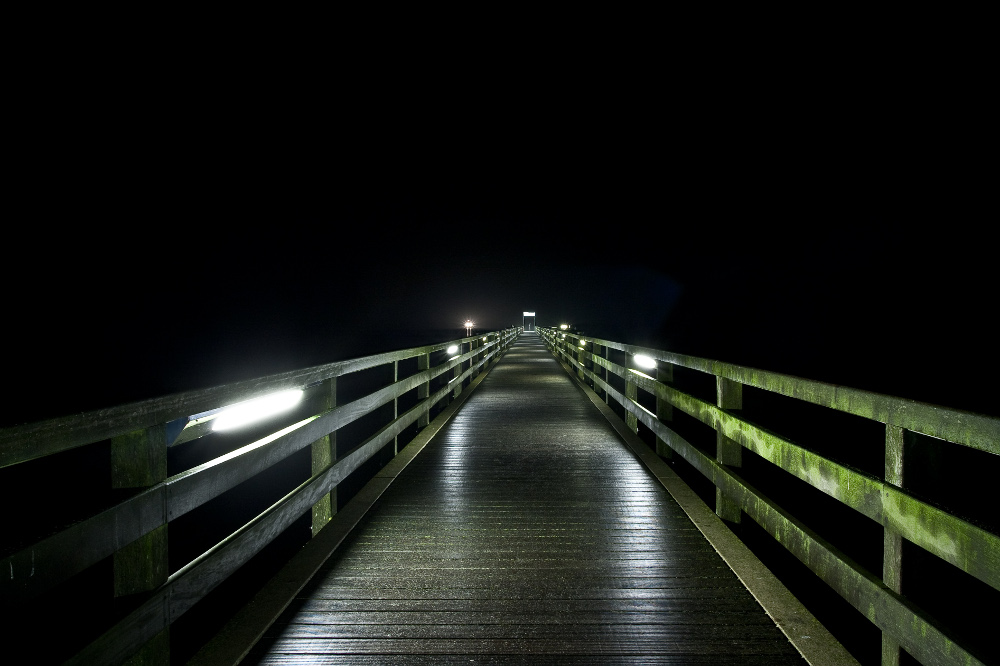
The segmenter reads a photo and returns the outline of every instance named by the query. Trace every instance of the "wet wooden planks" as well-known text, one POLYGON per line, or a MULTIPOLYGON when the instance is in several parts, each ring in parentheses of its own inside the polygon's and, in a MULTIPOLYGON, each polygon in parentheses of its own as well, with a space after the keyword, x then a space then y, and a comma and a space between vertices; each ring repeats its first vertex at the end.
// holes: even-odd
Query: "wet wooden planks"
POLYGON ((801 657, 669 496, 624 447, 613 430, 532 334, 525 334, 432 443, 403 473, 310 585, 255 648, 245 663, 277 664, 510 663, 803 664, 801 657))

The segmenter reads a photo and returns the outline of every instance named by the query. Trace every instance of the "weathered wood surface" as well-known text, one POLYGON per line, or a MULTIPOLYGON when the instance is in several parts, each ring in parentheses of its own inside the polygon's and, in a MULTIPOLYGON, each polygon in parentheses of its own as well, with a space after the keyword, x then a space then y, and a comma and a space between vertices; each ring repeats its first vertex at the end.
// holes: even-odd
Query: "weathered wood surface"
MULTIPOLYGON (((841 552, 748 485, 738 476, 679 436, 636 403, 591 373, 587 376, 612 399, 620 404, 709 480, 722 492, 840 595, 923 663, 950 664, 978 664, 982 662, 958 643, 922 611, 905 602, 887 588, 883 581, 866 571, 841 552)), ((986 558, 996 552, 994 535, 978 530, 986 547, 986 558)), ((995 573, 983 572, 981 567, 969 566, 970 572, 976 572, 983 579, 995 578, 995 573)), ((734 418, 720 411, 714 413, 719 430, 727 418, 734 418)), ((599 363, 615 373, 621 367, 598 359, 599 363)), ((898 531, 905 529, 887 518, 884 524, 898 531)), ((942 512, 956 528, 963 521, 942 512)), ((738 431, 733 431, 733 438, 750 447, 738 431)), ((885 494, 894 486, 877 482, 885 494)), ((668 387, 659 385, 655 388, 674 392, 668 387)), ((680 401, 673 401, 674 405, 684 409, 680 401)), ((702 402, 707 409, 717 409, 702 402)), ((979 551, 970 550, 974 557, 979 551)))
POLYGON ((243 663, 470 663, 632 663, 640 656, 644 663, 777 664, 803 662, 799 654, 667 493, 623 445, 610 425, 587 400, 535 336, 523 336, 425 451, 407 467, 349 539, 243 663))
MULTIPOLYGON (((139 649, 146 641, 150 640, 232 574, 269 543, 297 518, 376 453, 433 404, 455 389, 445 386, 380 430, 343 457, 293 491, 258 517, 171 576, 165 584, 149 600, 70 660, 72 664, 115 663, 139 649)), ((474 372, 476 368, 468 368, 459 377, 464 380, 474 372)))
MULTIPOLYGON (((370 411, 403 392, 419 385, 420 380, 439 376, 462 361, 463 356, 320 415, 306 419, 290 427, 170 478, 98 514, 73 525, 27 548, 0 559, 0 568, 10 572, 9 576, 0 577, 0 591, 14 599, 23 599, 41 593, 171 520, 201 505, 332 431, 365 415, 370 411)), ((425 413, 447 392, 439 391, 432 399, 423 401, 413 408, 414 416, 400 419, 392 426, 397 432, 425 413)), ((345 471, 338 480, 365 461, 360 460, 350 466, 341 466, 345 471)), ((500 346, 492 346, 485 357, 487 361, 500 351, 500 346)), ((372 455, 373 445, 366 449, 368 455, 372 455)))
MULTIPOLYGON (((395 370, 396 357, 426 360, 442 345, 388 353, 203 391, 90 413, 88 417, 105 422, 91 423, 82 415, 0 431, 0 466, 26 461, 37 455, 88 443, 88 438, 110 436, 111 483, 117 491, 135 492, 118 503, 63 527, 57 525, 34 542, 0 558, 0 567, 8 574, 0 578, 0 596, 7 611, 49 592, 113 555, 112 577, 106 588, 117 597, 113 615, 106 607, 96 614, 102 619, 73 639, 84 647, 71 658, 70 663, 116 663, 126 659, 163 661, 167 656, 168 626, 249 560, 296 519, 329 494, 345 478, 457 388, 453 385, 428 393, 430 381, 458 369, 462 382, 480 372, 479 364, 490 363, 518 333, 510 330, 488 335, 490 341, 433 367, 427 362, 417 373, 337 407, 331 390, 340 374, 380 364, 386 357, 395 370), (295 451, 335 435, 336 430, 407 392, 423 388, 422 399, 381 429, 337 460, 333 457, 312 468, 312 478, 226 538, 168 577, 167 523, 282 460, 295 451), (276 386, 292 377, 311 377, 318 373, 333 373, 323 384, 309 387, 299 410, 311 417, 166 479, 166 449, 179 438, 172 424, 159 422, 142 429, 116 434, 125 423, 138 424, 164 415, 177 416, 171 410, 212 406, 187 422, 209 424, 213 415, 249 387, 276 386), (210 395, 220 402, 207 403, 210 395)), ((188 442, 208 432, 202 427, 186 438, 188 442)))
MULTIPOLYGON (((16 464, 167 422, 284 390, 302 388, 336 377, 394 362, 439 351, 453 343, 449 342, 429 346, 389 352, 251 379, 211 388, 199 389, 177 394, 14 427, 0 428, 0 467, 16 464)), ((509 333, 505 332, 488 341, 487 347, 499 346, 509 333)))
POLYGON ((970 412, 878 393, 697 357, 599 339, 587 338, 593 343, 632 354, 643 354, 662 362, 680 366, 721 377, 746 385, 884 423, 995 454, 1000 454, 1000 419, 970 412))
MULTIPOLYGON (((1000 537, 902 491, 897 487, 825 458, 780 436, 752 424, 714 405, 602 358, 593 356, 594 366, 623 377, 627 375, 640 388, 715 429, 723 435, 821 491, 877 522, 893 529, 907 539, 995 588, 1000 590, 1000 537)), ((631 410, 636 403, 614 391, 614 398, 631 410)), ((604 391, 604 381, 592 373, 588 373, 598 390, 604 391)), ((640 407, 634 418, 643 421, 644 415, 640 407)), ((649 422, 648 426, 659 436, 658 427, 649 422)))

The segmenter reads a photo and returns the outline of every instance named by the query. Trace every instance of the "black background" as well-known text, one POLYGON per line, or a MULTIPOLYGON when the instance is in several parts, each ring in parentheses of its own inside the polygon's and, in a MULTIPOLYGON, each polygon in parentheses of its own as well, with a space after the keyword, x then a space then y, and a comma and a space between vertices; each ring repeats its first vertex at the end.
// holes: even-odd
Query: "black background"
POLYGON ((985 101, 972 68, 950 66, 974 57, 925 42, 890 42, 859 34, 848 45, 835 31, 713 46, 649 29, 612 36, 539 33, 520 42, 468 32, 448 41, 415 39, 383 49, 331 37, 278 55, 253 36, 238 46, 147 48, 138 57, 93 39, 71 57, 66 49, 39 70, 24 70, 11 142, 3 271, 8 400, 1 420, 9 425, 460 335, 466 317, 484 331, 520 323, 522 310, 537 311, 539 325, 573 324, 590 335, 739 363, 995 414, 990 379, 998 367, 992 320, 995 286, 992 190, 986 173, 985 101))

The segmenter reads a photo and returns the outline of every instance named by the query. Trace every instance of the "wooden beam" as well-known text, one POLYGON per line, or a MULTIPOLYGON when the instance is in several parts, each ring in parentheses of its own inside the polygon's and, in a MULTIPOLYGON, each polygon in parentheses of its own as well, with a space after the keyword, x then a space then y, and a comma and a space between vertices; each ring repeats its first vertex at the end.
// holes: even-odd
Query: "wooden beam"
MULTIPOLYGON (((226 405, 264 396, 281 390, 296 389, 316 384, 328 379, 389 363, 439 351, 454 343, 446 342, 422 347, 394 351, 251 379, 220 386, 181 393, 19 426, 0 428, 0 468, 53 454, 211 410, 226 405)), ((506 347, 510 339, 508 332, 504 332, 502 347, 506 347)))
MULTIPOLYGON (((898 594, 902 593, 902 533, 887 524, 884 528, 883 564, 882 577, 884 583, 888 589, 898 594)), ((885 484, 903 488, 903 473, 904 429, 887 424, 885 439, 885 484)), ((882 666, 898 666, 900 659, 900 644, 890 633, 882 632, 882 666)))
MULTIPOLYGON (((333 430, 312 443, 311 448, 311 472, 313 477, 332 465, 337 460, 337 450, 336 445, 337 431, 333 430)), ((323 496, 312 508, 312 535, 314 536, 330 521, 337 510, 336 492, 330 492, 323 496)), ((324 412, 333 410, 337 405, 337 378, 330 378, 322 384, 324 402, 322 406, 324 412)))
MULTIPOLYGON (((666 400, 678 409, 723 433, 728 437, 789 473, 882 525, 890 525, 905 538, 996 589, 1000 589, 1000 537, 909 495, 900 489, 845 466, 834 462, 724 411, 712 404, 673 388, 638 375, 635 380, 643 387, 666 400)), ((603 359, 596 359, 613 374, 625 373, 625 369, 603 359)))
MULTIPOLYGON (((716 377, 717 401, 717 408, 730 412, 742 409, 742 384, 722 377, 716 377)), ((721 429, 717 429, 716 459, 720 464, 735 468, 742 467, 742 445, 727 436, 721 429)), ((732 500, 724 496, 722 488, 716 487, 716 513, 720 518, 735 523, 739 523, 741 519, 741 513, 740 506, 732 500)))
MULTIPOLYGON (((166 582, 169 571, 167 525, 163 524, 115 550, 113 554, 113 594, 116 599, 140 599, 166 582)), ((111 477, 113 488, 147 488, 163 483, 167 474, 167 445, 165 423, 115 437, 111 441, 111 477)), ((145 645, 142 649, 142 663, 169 666, 169 639, 165 628, 160 638, 145 645)))
MULTIPOLYGON (((658 392, 655 392, 655 411, 657 419, 661 422, 668 423, 672 422, 673 418, 673 406, 667 401, 660 396, 658 392)), ((661 384, 670 384, 673 380, 674 365, 662 362, 657 364, 656 373, 656 381, 661 384)), ((658 435, 656 438, 656 451, 657 455, 667 460, 673 459, 673 451, 658 435)))
POLYGON ((1000 455, 1000 419, 970 412, 822 382, 718 361, 610 341, 594 341, 631 354, 646 354, 655 359, 728 379, 746 385, 895 426, 980 450, 1000 455))

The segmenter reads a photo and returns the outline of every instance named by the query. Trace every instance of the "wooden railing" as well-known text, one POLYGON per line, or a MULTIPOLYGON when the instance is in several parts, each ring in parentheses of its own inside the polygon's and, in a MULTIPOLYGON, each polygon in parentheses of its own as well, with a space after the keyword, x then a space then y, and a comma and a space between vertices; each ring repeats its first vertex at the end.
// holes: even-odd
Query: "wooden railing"
POLYGON ((405 444, 404 432, 415 433, 518 337, 518 328, 428 346, 383 353, 23 426, 0 430, 0 482, 6 482, 7 512, 28 516, 4 527, 0 588, 5 617, 5 650, 34 662, 120 663, 130 658, 147 663, 169 663, 170 626, 298 520, 311 520, 312 534, 318 533, 337 510, 337 487, 368 461, 383 462, 405 444), (272 493, 263 510, 178 562, 178 539, 168 539, 168 526, 179 520, 188 520, 209 503, 283 465, 296 456, 306 458, 281 485, 277 475, 249 496, 272 493), (230 406, 288 390, 302 390, 300 401, 286 412, 230 432, 215 432, 213 425, 230 406), (95 490, 66 489, 49 485, 52 479, 76 479, 76 466, 85 458, 110 463, 103 471, 78 470, 96 477, 95 490), (114 599, 83 599, 76 615, 66 610, 80 590, 114 599), (88 626, 93 635, 76 636, 77 645, 67 638, 79 624, 88 626), (338 433, 352 428, 357 445, 337 439, 338 433), (343 381, 366 374, 377 373, 346 388, 343 381), (103 579, 90 587, 77 581, 89 577, 103 579), (71 495, 53 503, 50 498, 64 492, 71 495), (69 654, 54 645, 68 644, 69 654), (91 497, 102 497, 96 507, 91 497))
MULTIPOLYGON (((923 664, 968 664, 983 661, 981 646, 996 644, 988 635, 977 646, 961 645, 944 626, 958 607, 921 608, 914 604, 909 593, 933 582, 907 576, 904 596, 901 592, 904 539, 977 580, 970 581, 980 598, 956 600, 956 605, 982 603, 978 613, 995 614, 995 593, 1000 587, 1000 541, 994 524, 987 530, 939 506, 948 502, 928 502, 911 494, 904 483, 904 445, 918 435, 927 438, 927 446, 947 446, 941 440, 977 450, 982 463, 995 465, 1000 449, 1000 419, 766 371, 589 337, 573 331, 538 328, 552 351, 610 405, 617 404, 632 432, 646 427, 651 444, 664 459, 677 455, 714 485, 716 514, 734 525, 747 515, 882 631, 882 664, 897 664, 901 647, 923 664), (823 456, 787 437, 758 425, 741 414, 745 387, 820 406, 832 421, 834 411, 884 425, 884 475, 875 475, 823 456), (882 572, 870 571, 819 535, 827 526, 806 524, 795 514, 798 507, 779 506, 740 475, 744 450, 779 469, 882 526, 882 572), (681 368, 715 378, 715 401, 673 387, 675 370, 681 368), (677 433, 675 409, 716 431, 714 456, 710 444, 695 445, 677 433)), ((821 421, 810 424, 814 432, 826 426, 821 421)), ((845 442, 844 449, 859 447, 859 442, 845 442)))

